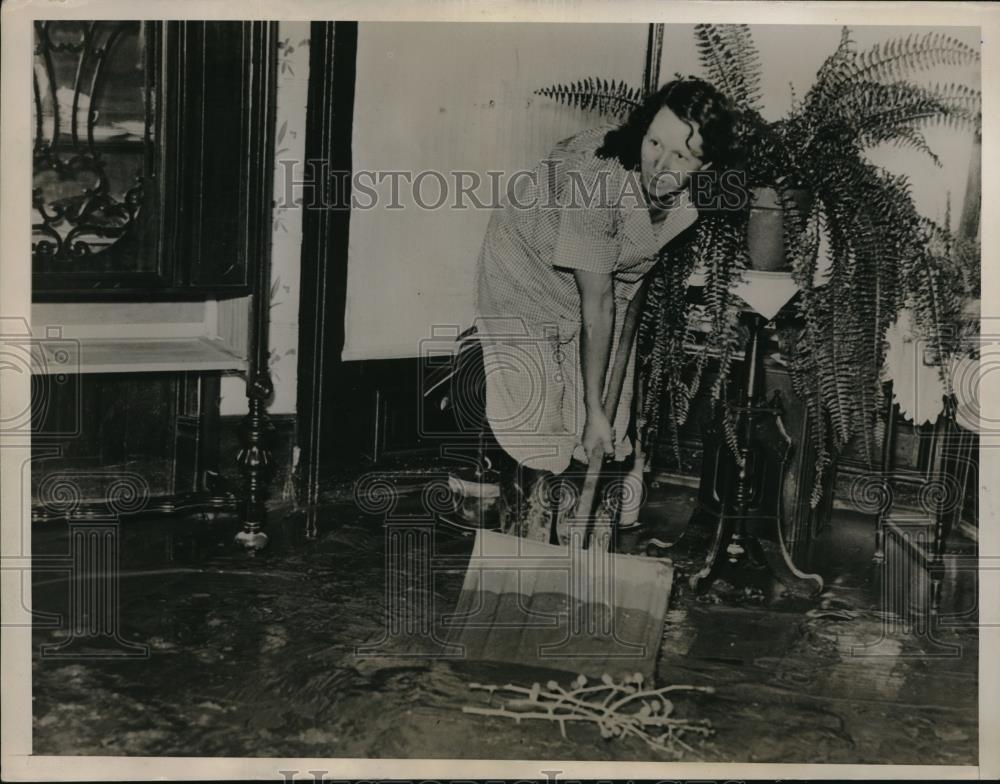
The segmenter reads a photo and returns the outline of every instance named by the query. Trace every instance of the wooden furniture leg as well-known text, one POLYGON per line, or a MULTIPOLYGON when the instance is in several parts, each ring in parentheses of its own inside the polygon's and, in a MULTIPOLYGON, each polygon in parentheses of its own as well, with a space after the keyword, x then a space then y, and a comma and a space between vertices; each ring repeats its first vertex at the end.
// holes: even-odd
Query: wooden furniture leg
POLYGON ((236 535, 236 541, 252 551, 258 550, 267 545, 268 537, 263 530, 265 523, 265 503, 267 496, 267 487, 271 471, 271 451, 268 444, 273 429, 266 411, 266 405, 273 392, 269 375, 265 372, 256 377, 248 385, 249 411, 239 425, 239 437, 241 448, 237 456, 237 462, 244 479, 242 506, 243 529, 236 535))
POLYGON ((879 565, 885 562, 885 551, 884 546, 885 530, 892 505, 891 501, 893 492, 891 483, 896 443, 896 420, 898 407, 893 401, 893 388, 891 380, 884 386, 887 399, 886 412, 886 419, 881 458, 881 479, 882 491, 881 502, 876 521, 875 548, 872 561, 879 565))
POLYGON ((218 476, 219 464, 220 408, 220 397, 221 377, 219 373, 208 372, 201 375, 198 385, 199 395, 199 412, 198 445, 196 465, 197 477, 196 492, 209 492, 213 490, 214 477, 218 476))
POLYGON ((951 533, 957 516, 961 513, 962 504, 956 498, 953 509, 948 502, 948 488, 952 487, 957 493, 964 493, 966 482, 957 480, 963 464, 967 467, 969 459, 968 454, 973 441, 972 434, 961 430, 956 423, 956 400, 948 399, 942 414, 942 426, 940 459, 937 467, 943 481, 943 490, 932 495, 934 502, 934 525, 933 554, 929 570, 931 579, 931 597, 930 608, 932 615, 940 611, 941 591, 945 572, 944 557, 947 540, 951 533), (955 481, 953 486, 949 480, 955 481))

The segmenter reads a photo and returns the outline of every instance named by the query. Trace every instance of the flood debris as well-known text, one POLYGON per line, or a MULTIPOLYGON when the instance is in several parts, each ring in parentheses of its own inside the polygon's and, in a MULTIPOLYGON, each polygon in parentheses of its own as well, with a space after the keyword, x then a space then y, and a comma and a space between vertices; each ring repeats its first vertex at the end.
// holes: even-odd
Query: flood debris
POLYGON ((530 688, 509 683, 502 686, 474 683, 468 684, 471 690, 488 691, 491 704, 495 695, 504 699, 499 706, 463 706, 464 713, 509 718, 518 723, 525 719, 544 720, 558 723, 562 737, 566 738, 567 722, 580 722, 596 725, 606 740, 634 737, 642 740, 651 748, 680 760, 686 752, 699 756, 694 748, 682 739, 687 735, 710 736, 714 731, 709 720, 693 720, 674 717, 674 703, 665 694, 686 691, 714 693, 712 686, 672 685, 655 688, 644 685, 644 677, 640 672, 617 681, 606 673, 600 681, 592 684, 581 673, 567 689, 554 680, 549 680, 544 687, 537 681, 530 688))

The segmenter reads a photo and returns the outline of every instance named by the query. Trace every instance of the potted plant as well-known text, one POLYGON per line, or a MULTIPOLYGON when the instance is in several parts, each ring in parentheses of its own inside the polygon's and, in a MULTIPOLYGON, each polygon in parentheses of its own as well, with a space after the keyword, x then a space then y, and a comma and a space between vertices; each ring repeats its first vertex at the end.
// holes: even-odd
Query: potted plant
MULTIPOLYGON (((637 423, 645 444, 653 443, 663 409, 674 445, 710 355, 719 361, 719 373, 709 391, 714 401, 722 399, 732 360, 740 350, 739 304, 732 287, 747 268, 788 266, 801 291, 795 305, 803 327, 789 359, 794 385, 808 410, 817 452, 817 478, 811 501, 818 502, 822 476, 836 453, 857 436, 865 440, 865 453, 874 461, 877 452, 874 431, 882 395, 880 379, 887 330, 905 305, 912 305, 919 331, 940 335, 954 316, 942 291, 941 239, 948 231, 917 212, 906 178, 886 172, 865 158, 867 148, 886 143, 918 149, 940 164, 921 132, 935 122, 976 130, 980 123, 980 92, 962 84, 920 86, 906 77, 937 65, 966 65, 978 61, 978 51, 940 32, 889 40, 859 51, 845 26, 837 49, 823 62, 810 89, 781 120, 770 122, 761 117, 760 62, 748 25, 700 25, 695 28, 699 58, 707 79, 730 98, 742 114, 748 197, 743 209, 705 216, 685 246, 672 249, 671 263, 657 266, 639 334, 640 364, 644 393, 637 423), (693 307, 685 296, 686 281, 697 267, 705 271, 703 304, 693 307), (697 328, 705 331, 706 348, 693 359, 685 350, 697 328)), ((644 97, 639 90, 620 83, 589 79, 569 85, 555 85, 536 92, 561 102, 621 118, 644 97)), ((735 435, 728 415, 725 436, 735 452, 735 435)))

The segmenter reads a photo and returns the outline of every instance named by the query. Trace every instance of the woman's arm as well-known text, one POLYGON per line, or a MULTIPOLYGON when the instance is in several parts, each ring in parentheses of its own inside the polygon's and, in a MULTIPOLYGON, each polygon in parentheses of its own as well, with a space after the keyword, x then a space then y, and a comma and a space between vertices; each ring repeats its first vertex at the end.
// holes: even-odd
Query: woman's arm
POLYGON ((586 422, 583 435, 582 444, 588 458, 600 447, 601 455, 613 452, 614 447, 611 424, 605 411, 603 389, 609 361, 615 321, 614 283, 611 274, 598 273, 576 270, 575 275, 581 302, 581 368, 584 385, 584 401, 586 409, 586 422))

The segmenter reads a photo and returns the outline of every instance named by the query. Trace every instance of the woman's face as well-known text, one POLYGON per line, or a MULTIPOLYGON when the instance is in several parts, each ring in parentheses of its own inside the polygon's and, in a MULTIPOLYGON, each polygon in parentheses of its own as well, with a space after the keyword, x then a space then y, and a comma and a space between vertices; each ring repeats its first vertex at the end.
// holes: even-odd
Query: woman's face
POLYGON ((692 173, 708 166, 702 163, 702 142, 697 123, 689 124, 683 121, 669 108, 663 106, 654 118, 643 138, 641 150, 641 174, 643 186, 651 197, 661 199, 677 192, 686 187, 692 173))

